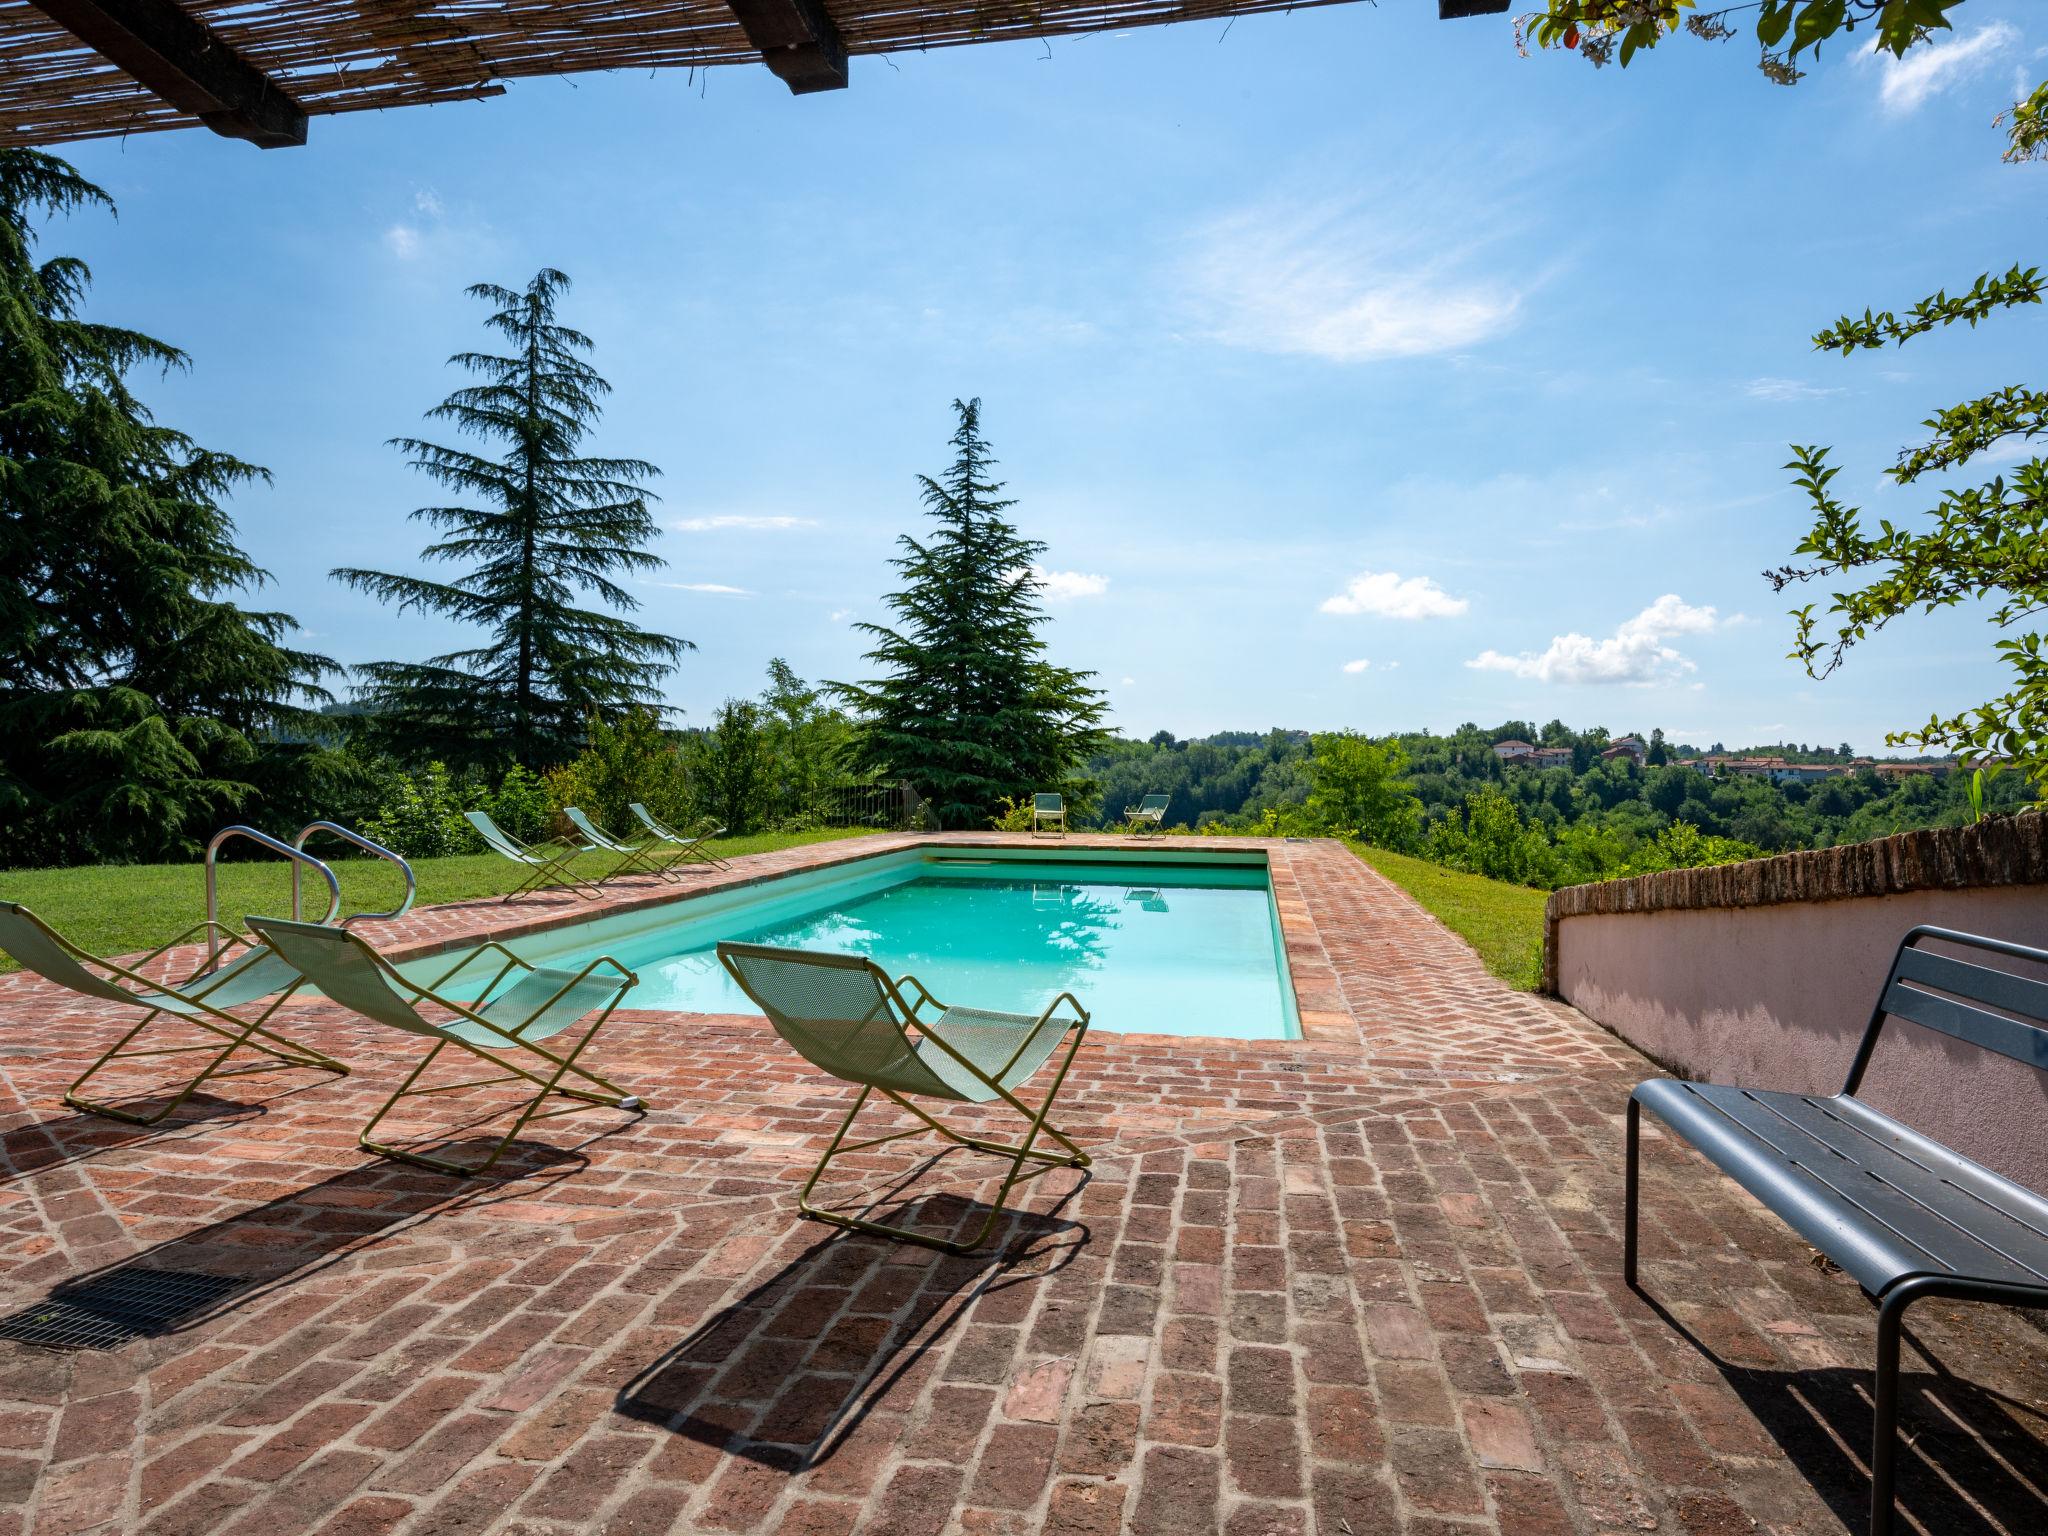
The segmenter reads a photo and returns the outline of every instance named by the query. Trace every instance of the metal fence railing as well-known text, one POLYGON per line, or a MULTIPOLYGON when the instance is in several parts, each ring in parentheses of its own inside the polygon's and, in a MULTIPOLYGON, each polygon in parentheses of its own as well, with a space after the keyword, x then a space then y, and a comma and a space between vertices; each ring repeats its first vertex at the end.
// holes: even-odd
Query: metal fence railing
POLYGON ((893 831, 934 830, 937 824, 924 800, 906 780, 887 783, 851 783, 822 786, 816 793, 810 812, 822 825, 836 827, 862 827, 893 831))

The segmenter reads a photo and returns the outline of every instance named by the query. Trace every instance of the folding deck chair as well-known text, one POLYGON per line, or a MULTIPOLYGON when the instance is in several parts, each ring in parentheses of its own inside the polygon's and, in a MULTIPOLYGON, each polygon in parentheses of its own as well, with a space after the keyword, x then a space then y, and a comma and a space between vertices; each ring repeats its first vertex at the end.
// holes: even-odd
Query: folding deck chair
POLYGON ((1054 835, 1064 838, 1067 832, 1066 817, 1063 795, 1057 792, 1043 792, 1033 795, 1032 836, 1039 836, 1044 828, 1050 826, 1054 835))
POLYGON ((575 873, 572 866, 577 855, 585 850, 554 843, 530 845, 522 843, 503 831, 488 813, 471 809, 463 814, 490 850, 524 867, 528 871, 525 880, 501 899, 508 902, 524 894, 552 886, 565 887, 588 899, 598 899, 603 893, 595 883, 575 873))
POLYGON ((432 1048, 359 1133, 359 1145, 380 1155, 445 1173, 476 1176, 488 1171, 528 1123, 597 1105, 644 1113, 643 1100, 576 1063, 638 977, 606 955, 573 972, 532 966, 495 941, 480 945, 426 986, 409 981, 363 940, 345 930, 273 918, 250 917, 249 925, 327 997, 370 1021, 434 1040, 432 1048), (536 1085, 539 1090, 521 1104, 515 1123, 479 1165, 469 1166, 375 1141, 371 1134, 401 1099, 517 1080, 536 1085), (413 1086, 444 1049, 452 1045, 499 1068, 505 1075, 417 1089, 413 1086), (597 1016, 574 1047, 559 1055, 542 1044, 594 1012, 597 1016), (443 990, 486 955, 495 958, 496 968, 478 988, 476 982, 489 968, 480 968, 459 988, 471 1001, 451 997, 443 990), (552 1094, 582 1102, 542 1113, 539 1106, 552 1094), (440 1022, 420 1013, 424 1003, 450 1015, 440 1022), (569 1076, 593 1087, 562 1087, 569 1076))
POLYGON ((1163 821, 1170 804, 1170 794, 1146 794, 1137 806, 1125 811, 1126 829, 1131 835, 1140 836, 1149 833, 1156 834, 1163 830, 1163 821))
POLYGON ((724 825, 711 826, 712 818, 705 818, 697 823, 694 835, 685 837, 653 816, 641 802, 629 804, 629 810, 656 839, 678 851, 678 861, 701 862, 720 869, 729 867, 728 861, 713 853, 706 845, 712 840, 724 834, 727 829, 724 825))
POLYGON ((237 1050, 253 1050, 290 1066, 347 1075, 348 1067, 267 1027, 270 1018, 304 981, 298 971, 271 950, 253 944, 219 923, 203 922, 127 966, 93 956, 59 935, 24 905, 0 900, 0 947, 30 971, 81 996, 142 1007, 145 1016, 87 1069, 63 1095, 63 1102, 75 1109, 141 1126, 154 1126, 176 1111, 204 1082, 217 1075, 237 1050), (114 1061, 211 1051, 211 1060, 156 1114, 145 1115, 82 1097, 86 1083, 114 1061), (143 969, 176 948, 204 936, 211 935, 222 948, 181 982, 156 981, 142 974, 143 969), (168 1019, 195 1027, 226 1041, 129 1050, 131 1043, 159 1021, 168 1019), (274 999, 251 1020, 229 1011, 266 998, 274 999), (220 962, 237 945, 245 952, 220 962))
POLYGON ((825 1223, 958 1253, 970 1252, 987 1238, 1027 1163, 1086 1169, 1091 1159, 1047 1118, 1088 1027, 1089 1015, 1069 993, 1062 993, 1036 1017, 942 1005, 911 975, 894 982, 878 967, 864 958, 723 941, 716 947, 720 962, 794 1050, 823 1071, 862 1089, 798 1198, 801 1214, 825 1223), (1009 1159, 1010 1164, 995 1202, 972 1239, 951 1240, 812 1206, 809 1197, 835 1157, 917 1134, 927 1127, 954 1143, 1009 1159), (909 1101, 910 1094, 962 1103, 1005 1103, 1028 1123, 1028 1132, 1018 1145, 988 1141, 954 1131, 909 1101), (851 1144, 844 1139, 873 1092, 879 1092, 924 1124, 851 1144), (1072 1035, 1041 1105, 1034 1111, 1014 1094, 1072 1035), (1041 1132, 1066 1149, 1064 1154, 1033 1146, 1041 1132), (1063 1004, 1073 1017, 1058 1017, 1063 1004))
POLYGON ((665 881, 680 882, 670 866, 686 857, 682 852, 668 849, 656 840, 636 845, 615 840, 605 833, 579 807, 564 807, 564 815, 584 838, 583 852, 599 852, 615 856, 619 861, 610 871, 599 877, 599 883, 624 875, 643 874, 665 881))

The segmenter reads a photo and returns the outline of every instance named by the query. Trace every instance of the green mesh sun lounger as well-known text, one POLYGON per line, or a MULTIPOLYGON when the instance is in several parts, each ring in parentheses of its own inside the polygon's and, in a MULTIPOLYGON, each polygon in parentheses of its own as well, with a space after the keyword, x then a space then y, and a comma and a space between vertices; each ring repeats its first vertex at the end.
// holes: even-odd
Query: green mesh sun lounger
POLYGON ((1166 794, 1146 794, 1137 806, 1126 810, 1126 830, 1134 835, 1160 832, 1163 828, 1164 819, 1170 804, 1170 796, 1166 794))
POLYGON ((617 861, 613 868, 600 878, 600 883, 624 875, 647 875, 664 881, 679 881, 669 866, 687 857, 684 853, 654 840, 640 844, 629 844, 612 838, 594 823, 579 807, 564 807, 564 815, 585 840, 581 851, 602 853, 616 857, 617 861))
POLYGON ((536 968, 493 941, 470 951, 427 986, 410 982, 362 939, 341 929, 254 916, 248 921, 263 939, 330 999, 368 1020, 430 1040, 433 1047, 359 1133, 359 1146, 384 1156, 446 1173, 469 1175, 487 1172, 528 1123, 597 1105, 643 1112, 642 1100, 576 1063, 637 978, 609 957, 601 957, 576 971, 536 968), (529 1083, 539 1090, 519 1104, 516 1121, 479 1164, 469 1166, 376 1141, 371 1134, 401 1099, 515 1081, 529 1083), (444 1049, 450 1046, 493 1065, 505 1075, 421 1088, 413 1086, 444 1049), (594 1019, 574 1046, 561 1054, 544 1044, 594 1013, 594 1019), (541 1113, 551 1094, 580 1102, 541 1113), (566 1078, 587 1086, 562 1086, 566 1078))
POLYGON ((1056 792, 1040 792, 1033 796, 1032 833, 1035 837, 1047 831, 1064 839, 1067 829, 1063 795, 1056 792))
POLYGON ((686 837, 653 816, 642 802, 630 803, 629 810, 659 842, 676 850, 679 856, 678 861, 700 862, 721 869, 729 867, 728 862, 711 851, 707 845, 712 840, 724 834, 727 828, 721 825, 713 825, 710 817, 699 822, 694 834, 686 837))
POLYGON ((603 894, 596 884, 576 874, 571 866, 582 849, 554 844, 527 845, 503 831, 487 813, 473 809, 463 813, 490 850, 522 866, 527 872, 524 881, 502 899, 508 902, 522 895, 549 887, 563 887, 589 899, 597 899, 603 894))
POLYGON ((241 1050, 255 1051, 287 1066, 347 1074, 347 1067, 266 1027, 270 1018, 304 981, 298 971, 268 948, 255 946, 218 923, 202 923, 127 966, 95 957, 63 938, 25 906, 0 901, 0 947, 31 972, 80 996, 139 1007, 145 1015, 65 1091, 62 1102, 79 1110, 147 1127, 163 1121, 241 1050), (146 1115, 84 1098, 81 1091, 89 1080, 114 1061, 209 1052, 207 1064, 157 1113, 146 1115), (208 935, 222 946, 215 957, 177 983, 149 979, 141 970, 170 951, 208 935), (184 1023, 223 1041, 130 1049, 144 1032, 161 1023, 184 1023), (253 1018, 243 1018, 230 1010, 271 999, 253 1018), (243 952, 221 962, 238 945, 243 952))
POLYGON ((861 1089, 798 1199, 804 1216, 843 1227, 964 1254, 986 1240, 1027 1163, 1086 1168, 1091 1159, 1047 1119, 1088 1026, 1089 1015, 1070 994, 1062 993, 1037 1017, 942 1005, 911 975, 893 983, 880 968, 864 958, 722 941, 716 948, 721 963, 792 1048, 819 1069, 861 1089), (921 1133, 927 1128, 951 1141, 1010 1161, 999 1193, 977 1232, 967 1240, 952 1240, 814 1207, 809 1198, 833 1158, 921 1133), (1013 1145, 975 1138, 953 1130, 909 1101, 911 1095, 960 1103, 1008 1105, 1029 1127, 1021 1143, 1013 1145), (854 1143, 845 1141, 856 1116, 877 1091, 924 1124, 854 1143), (1064 1040, 1066 1045, 1040 1107, 1032 1110, 1015 1094, 1056 1052, 1064 1040), (1062 1153, 1034 1147, 1041 1133, 1067 1150, 1062 1153))

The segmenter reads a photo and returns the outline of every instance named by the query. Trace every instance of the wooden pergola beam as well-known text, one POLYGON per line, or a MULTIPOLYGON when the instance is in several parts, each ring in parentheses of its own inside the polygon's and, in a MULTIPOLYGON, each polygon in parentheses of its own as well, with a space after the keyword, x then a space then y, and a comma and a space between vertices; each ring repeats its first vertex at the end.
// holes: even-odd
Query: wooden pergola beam
POLYGON ((761 51, 763 61, 796 94, 846 88, 848 81, 847 52, 842 36, 819 0, 726 0, 750 43, 761 51))
POLYGON ((1458 19, 1475 16, 1505 13, 1509 8, 1510 0, 1438 0, 1440 20, 1458 19))
POLYGON ((302 146, 306 141, 307 114, 280 86, 172 0, 29 0, 30 4, 171 106, 190 114, 217 133, 268 148, 302 146))

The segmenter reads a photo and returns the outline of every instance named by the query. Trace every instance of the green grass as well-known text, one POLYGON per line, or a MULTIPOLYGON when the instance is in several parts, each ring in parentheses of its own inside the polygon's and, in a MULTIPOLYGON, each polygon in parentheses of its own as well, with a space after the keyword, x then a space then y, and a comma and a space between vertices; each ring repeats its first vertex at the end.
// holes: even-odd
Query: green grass
POLYGON ((1472 946, 1491 972, 1519 990, 1534 990, 1540 985, 1543 919, 1548 893, 1445 868, 1431 862, 1352 842, 1353 851, 1370 866, 1397 885, 1472 946))
MULTIPOLYGON (((0 871, 0 898, 20 902, 86 951, 109 956, 151 949, 198 923, 205 916, 202 867, 194 863, 0 871)), ((501 895, 517 883, 520 871, 502 857, 486 854, 414 860, 419 906, 501 895)), ((289 912, 289 865, 281 858, 218 865, 219 913, 238 927, 244 914, 289 912)), ((401 899, 404 884, 394 868, 380 859, 337 859, 332 866, 341 881, 345 912, 390 909, 401 899)), ((722 839, 707 846, 726 857, 862 835, 860 831, 831 829, 802 833, 766 833, 722 839)), ((325 909, 326 883, 307 871, 304 902, 311 918, 325 909)), ((593 875, 607 866, 595 856, 584 861, 593 875)), ((17 969, 14 960, 0 953, 0 971, 17 969)))

